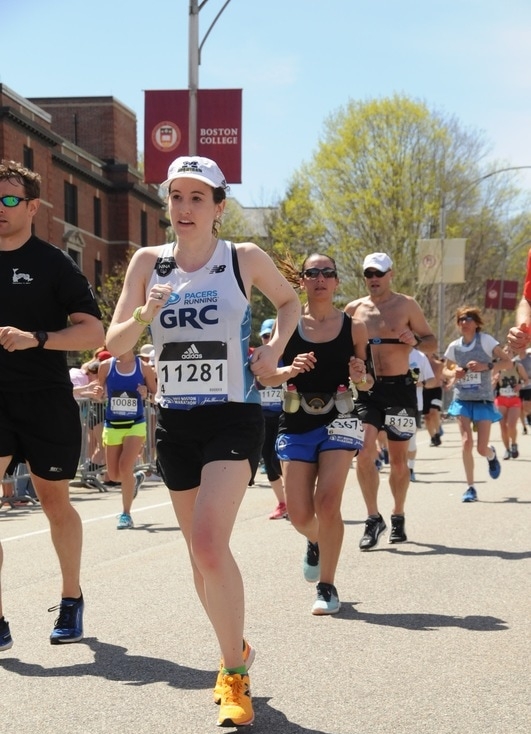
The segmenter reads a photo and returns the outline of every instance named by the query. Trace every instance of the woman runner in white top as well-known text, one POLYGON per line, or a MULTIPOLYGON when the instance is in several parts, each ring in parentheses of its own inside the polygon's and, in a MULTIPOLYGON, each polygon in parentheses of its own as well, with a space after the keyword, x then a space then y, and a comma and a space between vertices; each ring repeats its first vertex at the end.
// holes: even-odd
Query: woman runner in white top
POLYGON ((216 162, 196 156, 177 158, 170 166, 167 179, 169 215, 177 240, 172 244, 138 249, 131 261, 105 344, 115 356, 135 346, 146 324, 151 324, 158 382, 158 423, 156 431, 159 469, 169 489, 177 520, 188 545, 196 589, 219 641, 222 663, 213 696, 221 703, 218 725, 248 725, 254 720, 247 672, 255 651, 243 640, 244 624, 244 595, 242 579, 229 545, 236 515, 248 483, 258 463, 263 435, 262 411, 253 378, 274 374, 285 346, 299 319, 300 305, 296 293, 265 252, 252 243, 229 244, 217 238, 217 226, 225 208, 226 182, 216 162), (252 285, 258 288, 276 308, 277 327, 271 341, 255 349, 249 362, 248 347, 251 325, 249 304, 252 285))

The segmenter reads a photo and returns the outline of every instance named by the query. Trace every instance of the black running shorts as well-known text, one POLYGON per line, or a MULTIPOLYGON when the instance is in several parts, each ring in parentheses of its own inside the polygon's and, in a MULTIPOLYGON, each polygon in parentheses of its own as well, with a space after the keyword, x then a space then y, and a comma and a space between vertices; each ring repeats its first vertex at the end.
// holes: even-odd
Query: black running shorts
POLYGON ((78 467, 81 444, 81 428, 79 408, 73 396, 72 388, 66 386, 37 391, 19 391, 0 392, 0 456, 14 456, 20 461, 27 461, 35 475, 51 481, 75 478, 78 467))
POLYGON ((264 436, 264 421, 261 405, 229 402, 216 405, 199 406, 190 410, 159 409, 155 437, 159 472, 168 488, 175 491, 191 489, 200 486, 202 467, 214 461, 238 461, 247 460, 250 465, 250 478, 254 476, 259 463, 264 436))
POLYGON ((370 391, 360 391, 355 402, 356 411, 362 422, 375 426, 379 430, 385 430, 389 440, 394 441, 410 440, 407 438, 400 438, 385 427, 386 410, 408 408, 416 415, 417 409, 416 387, 412 378, 408 374, 378 378, 370 391))

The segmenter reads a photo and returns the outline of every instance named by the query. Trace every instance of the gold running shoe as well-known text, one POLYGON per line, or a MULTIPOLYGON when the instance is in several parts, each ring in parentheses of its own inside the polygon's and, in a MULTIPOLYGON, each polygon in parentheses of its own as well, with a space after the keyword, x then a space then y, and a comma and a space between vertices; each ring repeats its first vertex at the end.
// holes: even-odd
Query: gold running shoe
POLYGON ((248 674, 241 675, 236 673, 231 674, 226 674, 222 676, 222 689, 220 707, 217 726, 243 726, 252 724, 254 720, 254 714, 252 704, 250 686, 250 682, 248 674))
MULTIPOLYGON (((215 704, 219 705, 221 701, 222 689, 223 668, 224 668, 223 660, 221 660, 216 682, 213 693, 213 696, 215 704)), ((248 672, 254 660, 256 652, 254 648, 253 649, 245 639, 243 642, 243 661, 248 672)))

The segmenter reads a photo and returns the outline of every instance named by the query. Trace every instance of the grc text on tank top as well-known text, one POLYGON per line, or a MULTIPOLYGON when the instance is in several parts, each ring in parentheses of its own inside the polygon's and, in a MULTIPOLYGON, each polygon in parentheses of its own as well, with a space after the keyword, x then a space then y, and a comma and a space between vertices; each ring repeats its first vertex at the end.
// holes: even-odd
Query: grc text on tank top
POLYGON ((248 362, 249 343, 252 328, 250 307, 240 275, 236 250, 232 243, 219 239, 212 256, 204 266, 193 272, 182 271, 176 264, 173 254, 175 242, 162 246, 147 288, 146 296, 154 284, 171 284, 172 292, 165 307, 159 312, 150 327, 156 355, 155 362, 158 381, 156 400, 162 408, 187 410, 202 405, 230 402, 249 403, 261 403, 248 362))

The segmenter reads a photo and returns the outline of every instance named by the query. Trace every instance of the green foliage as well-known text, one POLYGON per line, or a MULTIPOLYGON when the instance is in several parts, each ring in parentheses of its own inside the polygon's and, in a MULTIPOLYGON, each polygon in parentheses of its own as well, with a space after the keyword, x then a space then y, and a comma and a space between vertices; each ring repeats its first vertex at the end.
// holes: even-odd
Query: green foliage
MULTIPOLYGON (((243 209, 234 199, 228 199, 223 217, 223 221, 219 234, 221 238, 236 242, 253 242, 266 251, 270 256, 274 256, 271 234, 272 221, 277 217, 275 211, 268 208, 243 209)), ((252 337, 251 342, 252 346, 260 346, 259 329, 262 321, 276 316, 275 309, 266 297, 259 290, 253 289, 251 296, 252 328, 252 337)))
POLYGON ((311 160, 295 173, 271 232, 275 249, 283 245, 299 257, 316 250, 335 256, 341 278, 341 301, 345 303, 365 293, 361 264, 366 254, 376 251, 388 252, 394 263, 393 288, 418 298, 435 332, 438 318, 443 319, 446 334, 452 331, 455 308, 466 301, 483 307, 486 278, 497 278, 507 259, 507 243, 525 242, 531 223, 526 213, 514 213, 519 192, 512 183, 515 174, 498 172, 505 164, 486 162, 487 146, 479 132, 462 129, 456 119, 431 109, 423 102, 396 95, 390 98, 349 102, 325 121, 324 133, 311 160), (417 239, 441 237, 441 214, 444 201, 446 238, 467 237, 465 284, 446 287, 445 314, 439 315, 437 286, 419 287, 417 280, 418 270, 417 239))
MULTIPOLYGON (((102 321, 106 332, 111 322, 117 302, 120 296, 126 272, 129 262, 135 251, 135 248, 129 247, 123 260, 118 261, 104 279, 101 287, 97 289, 96 295, 99 307, 102 314, 102 321)), ((146 329, 142 334, 137 345, 137 350, 144 344, 150 341, 149 333, 146 329)), ((92 352, 85 352, 81 354, 81 362, 89 361, 92 357, 92 352)))
POLYGON ((311 185, 303 173, 298 180, 292 182, 284 199, 270 222, 270 234, 273 252, 281 257, 287 250, 295 261, 301 264, 307 255, 316 251, 326 250, 328 246, 326 242, 327 229, 319 217, 318 208, 312 198, 311 185))
POLYGON ((101 310, 103 322, 106 332, 110 324, 118 300, 120 296, 128 265, 135 251, 131 246, 127 251, 124 259, 117 262, 112 268, 110 272, 104 279, 101 287, 97 289, 97 294, 98 304, 101 310))

